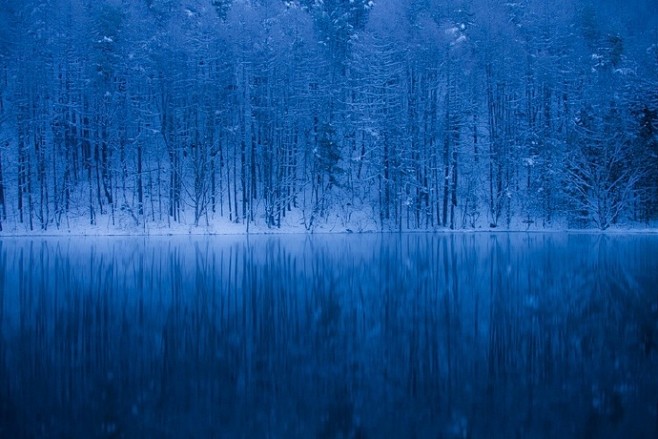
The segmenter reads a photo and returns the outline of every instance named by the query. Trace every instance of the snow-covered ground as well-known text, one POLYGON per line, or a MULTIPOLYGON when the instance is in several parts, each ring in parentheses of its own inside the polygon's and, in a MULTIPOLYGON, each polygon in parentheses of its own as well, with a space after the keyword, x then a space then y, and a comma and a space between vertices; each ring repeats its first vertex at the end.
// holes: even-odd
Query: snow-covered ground
POLYGON ((283 234, 380 233, 395 233, 399 232, 414 233, 429 233, 524 232, 580 233, 637 234, 658 233, 658 224, 630 223, 615 225, 603 231, 594 227, 584 228, 574 228, 562 221, 549 226, 542 226, 539 222, 533 223, 528 227, 527 222, 520 218, 512 220, 509 228, 505 226, 491 227, 483 222, 474 228, 470 227, 451 229, 447 227, 421 228, 395 228, 391 226, 382 226, 366 215, 352 215, 349 221, 345 221, 339 214, 332 214, 315 222, 309 228, 302 215, 291 212, 282 221, 281 227, 268 227, 262 218, 258 218, 252 223, 234 222, 222 217, 202 221, 199 225, 195 225, 191 219, 182 222, 148 221, 137 224, 131 219, 115 216, 114 223, 109 215, 99 216, 96 224, 90 225, 87 217, 73 218, 62 222, 59 227, 52 225, 46 230, 36 228, 29 230, 28 224, 3 224, 3 229, 0 233, 0 237, 19 236, 160 236, 209 235, 283 234))

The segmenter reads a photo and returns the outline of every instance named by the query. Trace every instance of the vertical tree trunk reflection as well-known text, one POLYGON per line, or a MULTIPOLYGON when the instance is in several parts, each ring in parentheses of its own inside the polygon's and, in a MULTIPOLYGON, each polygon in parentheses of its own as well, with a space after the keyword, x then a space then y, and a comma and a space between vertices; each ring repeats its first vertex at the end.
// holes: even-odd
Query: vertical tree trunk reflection
POLYGON ((207 239, 111 239, 94 241, 61 239, 0 241, 0 434, 4 437, 179 436, 391 437, 473 437, 650 436, 656 433, 657 302, 653 291, 657 281, 654 237, 598 237, 590 235, 485 234, 479 235, 370 235, 334 237, 263 237, 207 239))

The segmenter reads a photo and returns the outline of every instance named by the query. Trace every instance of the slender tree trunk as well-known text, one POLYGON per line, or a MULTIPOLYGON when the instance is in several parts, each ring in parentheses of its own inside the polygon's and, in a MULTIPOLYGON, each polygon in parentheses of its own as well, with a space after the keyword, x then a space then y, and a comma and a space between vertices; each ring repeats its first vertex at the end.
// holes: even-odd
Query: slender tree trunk
MULTIPOLYGON (((137 183, 138 209, 138 213, 140 217, 144 217, 144 202, 143 179, 143 145, 141 141, 137 143, 137 183)), ((138 137, 140 134, 138 132, 138 137)))
POLYGON ((2 220, 6 221, 6 209, 5 198, 4 181, 3 177, 2 158, 2 149, 0 146, 0 231, 2 231, 2 220))
POLYGON ((24 144, 23 129, 20 125, 21 123, 19 120, 18 137, 18 165, 17 180, 18 178, 17 187, 17 206, 19 214, 19 222, 22 224, 24 221, 24 212, 23 199, 25 176, 25 154, 24 150, 25 148, 24 144))

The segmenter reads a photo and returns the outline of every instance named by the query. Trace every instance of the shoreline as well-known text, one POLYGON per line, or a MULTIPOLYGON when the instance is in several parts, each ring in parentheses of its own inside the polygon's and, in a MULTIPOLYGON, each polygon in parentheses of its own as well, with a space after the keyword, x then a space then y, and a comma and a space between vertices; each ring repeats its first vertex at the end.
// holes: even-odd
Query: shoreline
POLYGON ((457 235, 480 234, 551 234, 626 235, 658 235, 658 228, 610 228, 605 230, 593 229, 536 229, 532 230, 487 228, 488 229, 461 229, 453 230, 447 229, 425 230, 365 230, 361 231, 341 230, 330 231, 326 230, 306 231, 293 229, 281 230, 229 231, 187 230, 159 231, 143 233, 127 231, 109 231, 105 233, 86 233, 82 231, 37 232, 27 233, 0 232, 0 241, 4 239, 33 238, 121 238, 133 237, 137 238, 162 237, 217 237, 282 236, 309 236, 318 235, 322 236, 339 235, 399 235, 403 234, 412 235, 457 235))

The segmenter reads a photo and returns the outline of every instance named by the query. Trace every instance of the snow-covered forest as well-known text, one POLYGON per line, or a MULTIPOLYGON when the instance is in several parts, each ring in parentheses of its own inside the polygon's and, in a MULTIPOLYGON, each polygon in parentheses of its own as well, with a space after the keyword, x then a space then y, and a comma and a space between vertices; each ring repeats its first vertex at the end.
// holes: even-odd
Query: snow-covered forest
POLYGON ((110 230, 173 230, 183 226, 218 231, 231 227, 238 229, 417 230, 491 228, 599 228, 653 225, 658 218, 658 6, 654 0, 522 0, 505 2, 490 0, 3 0, 0 6, 0 226, 4 233, 78 230, 82 227, 110 230))

